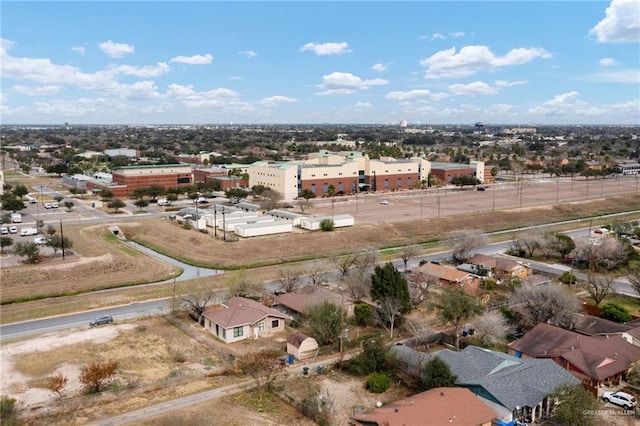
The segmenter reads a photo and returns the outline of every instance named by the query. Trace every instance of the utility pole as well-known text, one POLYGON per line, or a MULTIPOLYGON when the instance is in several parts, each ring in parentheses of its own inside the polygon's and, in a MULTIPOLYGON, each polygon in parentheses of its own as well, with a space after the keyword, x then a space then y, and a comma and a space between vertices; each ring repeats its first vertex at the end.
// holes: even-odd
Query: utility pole
POLYGON ((556 194, 556 205, 559 201, 559 177, 557 177, 556 194))
POLYGON ((223 208, 222 214, 223 216, 223 240, 226 241, 226 228, 225 213, 224 206, 223 208))
POLYGON ((60 229, 61 239, 61 243, 62 255, 64 261, 65 259, 65 255, 64 240, 62 222, 62 220, 60 220, 60 229))
POLYGON ((214 205, 214 238, 218 239, 217 238, 217 205, 214 205))

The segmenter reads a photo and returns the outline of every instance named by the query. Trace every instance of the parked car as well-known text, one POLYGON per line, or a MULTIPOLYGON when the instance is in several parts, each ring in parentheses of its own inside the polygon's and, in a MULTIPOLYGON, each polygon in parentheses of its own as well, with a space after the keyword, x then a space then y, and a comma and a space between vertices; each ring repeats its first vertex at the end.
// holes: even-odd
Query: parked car
POLYGON ((389 203, 389 201, 385 199, 386 200, 382 200, 381 199, 380 204, 384 205, 388 205, 389 203))
POLYGON ((92 327, 113 323, 113 319, 112 316, 108 315, 102 315, 92 320, 89 325, 92 327))
POLYGON ((46 238, 42 237, 35 237, 33 240, 33 242, 37 245, 43 245, 47 244, 48 240, 46 238))
POLYGON ((204 197, 198 197, 195 201, 196 203, 201 204, 208 203, 208 200, 204 197))
POLYGON ((8 234, 9 232, 7 227, 3 226, 1 227, 0 228, 0 234, 8 234))
POLYGON ((480 186, 475 189, 478 191, 485 191, 486 189, 486 187, 480 187, 480 186))
POLYGON ((45 209, 50 209, 52 208, 52 204, 50 203, 45 203, 44 206, 45 209))
POLYGON ((59 206, 57 202, 52 202, 51 204, 51 208, 58 208, 59 206))
POLYGON ((616 405, 621 406, 626 410, 629 410, 633 408, 637 407, 637 401, 634 396, 628 393, 619 391, 617 392, 604 392, 602 398, 605 402, 609 402, 616 405))
POLYGON ((38 234, 38 230, 35 228, 22 228, 20 232, 20 236, 27 236, 36 235, 38 234))
POLYGON ((15 226, 10 226, 9 229, 9 233, 11 234, 15 234, 19 231, 17 231, 17 227, 15 226))

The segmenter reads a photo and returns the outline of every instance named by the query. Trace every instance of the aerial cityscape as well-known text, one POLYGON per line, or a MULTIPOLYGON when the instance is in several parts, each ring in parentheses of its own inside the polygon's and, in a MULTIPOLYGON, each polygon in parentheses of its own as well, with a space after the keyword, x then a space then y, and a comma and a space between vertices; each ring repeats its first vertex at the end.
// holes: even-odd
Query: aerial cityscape
POLYGON ((640 166, 640 3, 628 0, 588 2, 400 2, 378 1, 326 2, 6 2, 2 3, 0 146, 0 419, 2 425, 258 425, 573 426, 636 425, 640 420, 640 166))

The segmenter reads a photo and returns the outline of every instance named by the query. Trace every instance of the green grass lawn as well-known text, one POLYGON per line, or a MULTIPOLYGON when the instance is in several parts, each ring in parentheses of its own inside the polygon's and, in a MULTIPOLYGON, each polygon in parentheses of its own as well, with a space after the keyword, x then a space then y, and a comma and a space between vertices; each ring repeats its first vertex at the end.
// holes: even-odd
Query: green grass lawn
POLYGON ((600 308, 609 303, 614 303, 624 307, 635 317, 640 317, 640 299, 628 296, 616 294, 607 296, 604 301, 600 304, 600 308))

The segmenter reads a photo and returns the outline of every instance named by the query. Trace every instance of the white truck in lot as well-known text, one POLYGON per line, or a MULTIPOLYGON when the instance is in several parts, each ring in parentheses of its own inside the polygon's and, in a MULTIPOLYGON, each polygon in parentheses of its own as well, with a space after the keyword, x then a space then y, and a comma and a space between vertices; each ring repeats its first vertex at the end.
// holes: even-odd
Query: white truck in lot
POLYGON ((19 213, 12 213, 11 216, 11 222, 14 223, 21 223, 22 221, 22 215, 19 213))
POLYGON ((35 228, 22 228, 20 232, 20 236, 29 236, 36 235, 38 234, 38 230, 35 228))

